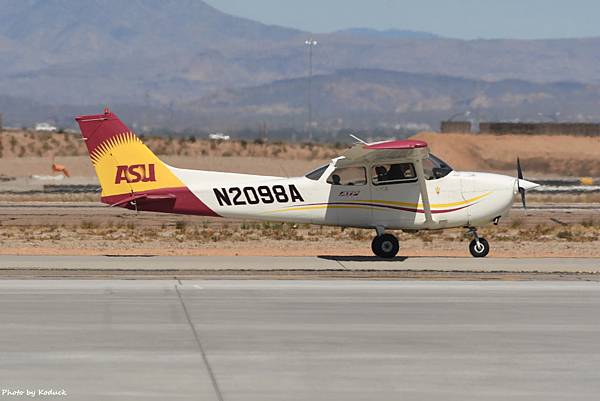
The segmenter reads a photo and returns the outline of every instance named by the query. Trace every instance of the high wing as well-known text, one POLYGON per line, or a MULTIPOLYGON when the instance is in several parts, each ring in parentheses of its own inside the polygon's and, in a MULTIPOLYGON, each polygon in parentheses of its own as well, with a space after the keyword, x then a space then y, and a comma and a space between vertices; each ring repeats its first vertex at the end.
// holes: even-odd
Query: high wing
POLYGON ((425 158, 429 155, 429 150, 426 142, 415 140, 396 140, 373 143, 357 144, 344 153, 336 165, 341 166, 379 162, 384 163, 388 161, 409 160, 421 160, 425 158))
POLYGON ((367 164, 405 161, 413 163, 418 179, 423 207, 424 212, 427 223, 433 223, 429 197, 427 192, 426 181, 423 169, 422 160, 429 156, 429 149, 426 142, 418 140, 393 140, 374 143, 361 143, 354 146, 335 161, 336 167, 341 167, 367 164))

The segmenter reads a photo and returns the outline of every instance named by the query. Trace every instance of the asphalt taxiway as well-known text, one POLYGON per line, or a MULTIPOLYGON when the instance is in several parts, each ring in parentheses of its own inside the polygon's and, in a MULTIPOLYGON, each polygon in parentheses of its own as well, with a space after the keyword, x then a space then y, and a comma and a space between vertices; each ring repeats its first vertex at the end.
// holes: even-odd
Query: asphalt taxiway
POLYGON ((385 282, 363 281, 188 281, 0 280, 0 387, 8 389, 53 389, 67 391, 64 399, 87 400, 377 400, 596 400, 600 390, 600 284, 585 282, 385 282))

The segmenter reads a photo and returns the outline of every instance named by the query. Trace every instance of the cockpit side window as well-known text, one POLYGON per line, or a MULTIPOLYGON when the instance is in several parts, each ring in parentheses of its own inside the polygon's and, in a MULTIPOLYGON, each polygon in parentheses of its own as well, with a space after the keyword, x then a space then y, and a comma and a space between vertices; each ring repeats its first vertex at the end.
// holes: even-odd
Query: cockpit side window
POLYGON ((329 166, 330 165, 326 165, 314 170, 305 175, 306 178, 317 181, 320 179, 329 166))
POLYGON ((417 180, 417 177, 413 163, 398 163, 396 164, 383 164, 374 166, 372 172, 372 181, 374 185, 386 185, 409 182, 413 182, 417 180))
POLYGON ((445 177, 453 170, 449 165, 431 153, 428 158, 422 160, 424 175, 427 180, 433 180, 445 177))

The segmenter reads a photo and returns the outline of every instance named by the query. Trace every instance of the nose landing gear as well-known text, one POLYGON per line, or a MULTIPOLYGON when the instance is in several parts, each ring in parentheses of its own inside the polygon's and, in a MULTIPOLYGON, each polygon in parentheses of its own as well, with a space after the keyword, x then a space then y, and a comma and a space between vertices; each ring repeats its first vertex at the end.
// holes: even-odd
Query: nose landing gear
POLYGON ((383 229, 378 227, 377 230, 377 236, 373 239, 372 244, 372 250, 374 254, 382 258, 390 259, 395 257, 399 250, 399 241, 394 235, 390 234, 385 234, 383 229))
POLYGON ((477 229, 473 227, 470 227, 468 233, 475 238, 470 242, 469 247, 470 252, 472 256, 477 258, 486 257, 490 251, 490 247, 488 241, 484 238, 480 238, 477 233, 477 229))

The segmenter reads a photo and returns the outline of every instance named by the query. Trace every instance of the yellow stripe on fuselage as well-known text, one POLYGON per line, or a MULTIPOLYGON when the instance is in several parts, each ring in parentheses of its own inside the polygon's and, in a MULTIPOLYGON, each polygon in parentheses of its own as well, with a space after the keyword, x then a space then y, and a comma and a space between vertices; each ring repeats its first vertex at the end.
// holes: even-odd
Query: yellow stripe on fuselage
MULTIPOLYGON (((400 206, 404 207, 419 208, 423 208, 423 203, 412 203, 392 201, 378 200, 349 200, 346 202, 377 203, 387 205, 400 206)), ((492 192, 488 192, 479 196, 463 201, 441 204, 430 204, 430 207, 434 209, 461 206, 477 201, 485 197, 489 196, 492 192)))
MULTIPOLYGON (((345 200, 342 202, 355 203, 372 203, 372 206, 356 205, 312 205, 292 207, 266 212, 264 213, 278 213, 292 211, 300 211, 326 209, 330 208, 333 209, 363 209, 370 210, 377 209, 378 206, 396 206, 420 209, 424 208, 422 203, 411 203, 390 201, 370 200, 345 200)), ((492 192, 488 192, 481 195, 464 201, 442 204, 432 204, 431 209, 439 209, 453 207, 464 206, 482 199, 492 194, 492 192)))

